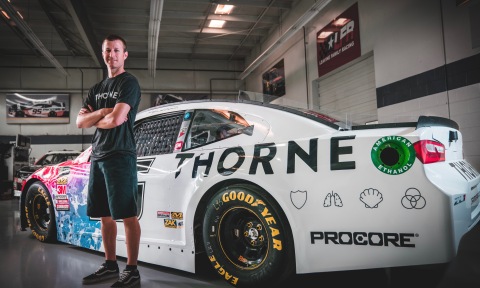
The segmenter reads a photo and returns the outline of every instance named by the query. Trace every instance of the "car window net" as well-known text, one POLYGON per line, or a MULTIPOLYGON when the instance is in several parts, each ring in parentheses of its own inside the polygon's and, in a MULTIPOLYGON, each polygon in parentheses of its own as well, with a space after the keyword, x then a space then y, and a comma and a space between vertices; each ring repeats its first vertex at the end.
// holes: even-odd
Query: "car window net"
POLYGON ((174 147, 182 121, 183 113, 180 114, 170 115, 159 118, 154 118, 143 121, 137 125, 134 130, 135 139, 137 147, 137 157, 166 154, 173 152, 174 147))

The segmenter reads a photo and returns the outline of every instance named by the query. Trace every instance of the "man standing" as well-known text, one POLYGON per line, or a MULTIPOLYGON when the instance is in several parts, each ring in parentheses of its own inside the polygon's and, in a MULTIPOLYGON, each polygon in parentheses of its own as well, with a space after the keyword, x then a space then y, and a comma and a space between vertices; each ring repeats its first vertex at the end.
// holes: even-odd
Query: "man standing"
POLYGON ((102 46, 102 55, 108 70, 108 77, 92 87, 77 117, 76 123, 78 128, 85 128, 96 127, 92 142, 92 149, 87 204, 87 214, 91 217, 101 217, 101 230, 106 260, 97 271, 83 278, 83 284, 91 284, 118 277, 118 281, 110 287, 134 287, 140 283, 140 275, 137 266, 141 230, 137 216, 137 184, 136 147, 133 130, 133 126, 140 100, 141 93, 137 78, 124 70, 124 63, 128 56, 126 41, 118 35, 109 35, 104 40, 102 46), (122 219, 124 224, 127 250, 127 266, 120 275, 116 257, 117 219, 122 219))

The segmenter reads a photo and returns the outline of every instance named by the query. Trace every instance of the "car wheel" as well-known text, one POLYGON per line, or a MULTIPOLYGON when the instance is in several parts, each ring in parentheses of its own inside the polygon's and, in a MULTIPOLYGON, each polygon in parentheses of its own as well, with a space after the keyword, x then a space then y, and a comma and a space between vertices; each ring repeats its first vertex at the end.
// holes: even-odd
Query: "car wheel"
POLYGON ((16 111, 15 113, 15 117, 24 117, 25 115, 26 114, 22 111, 16 111))
POLYGON ((56 242, 56 225, 54 208, 49 194, 45 186, 42 183, 38 182, 31 185, 27 191, 25 203, 25 210, 27 222, 33 234, 39 241, 46 242, 56 242))
POLYGON ((52 111, 48 113, 48 116, 51 117, 56 117, 57 116, 56 112, 52 111))
POLYGON ((220 189, 211 199, 206 209, 203 225, 203 240, 208 257, 215 270, 228 282, 238 287, 271 287, 290 277, 295 270, 294 245, 290 227, 283 212, 273 198, 257 187, 249 184, 237 184, 220 189))

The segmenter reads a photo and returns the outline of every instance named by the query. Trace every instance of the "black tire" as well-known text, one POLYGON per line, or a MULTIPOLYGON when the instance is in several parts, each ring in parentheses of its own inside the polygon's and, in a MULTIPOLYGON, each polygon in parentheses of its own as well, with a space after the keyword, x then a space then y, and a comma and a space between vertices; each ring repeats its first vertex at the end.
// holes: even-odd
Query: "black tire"
POLYGON ((294 244, 289 224, 283 212, 272 197, 257 187, 249 184, 238 184, 220 189, 209 201, 205 214, 203 225, 203 239, 206 252, 211 264, 224 280, 236 287, 272 287, 291 277, 295 270, 294 244))
POLYGON ((52 111, 51 110, 48 114, 48 117, 56 117, 57 116, 56 112, 52 111))
POLYGON ((41 242, 56 242, 57 238, 55 215, 53 204, 47 188, 40 182, 36 182, 30 186, 27 192, 25 202, 25 211, 27 222, 34 236, 41 242))
POLYGON ((15 117, 24 117, 25 115, 26 114, 22 111, 16 111, 15 113, 15 117))

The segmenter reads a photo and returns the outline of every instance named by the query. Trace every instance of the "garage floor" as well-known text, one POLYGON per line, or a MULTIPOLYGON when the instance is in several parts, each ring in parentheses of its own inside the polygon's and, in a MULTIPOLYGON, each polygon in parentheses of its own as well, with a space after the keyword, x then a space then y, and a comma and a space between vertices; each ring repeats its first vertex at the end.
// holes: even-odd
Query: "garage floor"
MULTIPOLYGON (((19 231, 19 215, 18 198, 0 200, 0 287, 5 288, 60 288, 89 287, 93 288, 110 287, 111 281, 93 285, 83 286, 81 282, 83 277, 96 270, 103 261, 103 254, 65 244, 48 244, 39 242, 31 235, 30 231, 19 231)), ((387 269, 374 269, 354 271, 321 273, 297 276, 292 279, 290 283, 284 283, 289 287, 295 286, 303 288, 353 287, 352 282, 357 286, 373 288, 398 288, 402 287, 415 288, 447 288, 480 287, 480 225, 478 225, 462 239, 459 254, 449 265, 436 265, 432 267, 407 267, 387 269)), ((225 282, 206 265, 205 270, 194 274, 163 267, 140 263, 139 268, 141 275, 141 287, 145 288, 156 287, 175 287, 179 288, 190 287, 232 287, 225 282)), ((119 258, 120 270, 125 267, 125 259, 119 258)))

